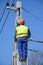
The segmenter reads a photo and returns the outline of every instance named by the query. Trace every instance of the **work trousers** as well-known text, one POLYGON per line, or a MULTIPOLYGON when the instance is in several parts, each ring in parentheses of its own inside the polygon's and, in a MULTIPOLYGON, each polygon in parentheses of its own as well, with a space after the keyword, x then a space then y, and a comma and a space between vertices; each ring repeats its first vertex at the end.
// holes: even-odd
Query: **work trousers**
POLYGON ((20 38, 17 40, 18 52, 20 58, 22 58, 26 59, 27 57, 27 39, 22 37, 23 38, 20 38))

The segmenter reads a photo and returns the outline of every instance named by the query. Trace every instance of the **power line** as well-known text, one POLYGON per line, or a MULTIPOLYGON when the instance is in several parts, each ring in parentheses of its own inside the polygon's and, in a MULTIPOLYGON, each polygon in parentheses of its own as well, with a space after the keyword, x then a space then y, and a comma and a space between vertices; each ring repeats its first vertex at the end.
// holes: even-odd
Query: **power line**
POLYGON ((21 8, 27 12, 27 13, 32 15, 32 16, 36 18, 40 21, 42 21, 39 17, 35 15, 28 10, 23 7, 21 8))
MULTIPOLYGON (((0 21, 0 23, 2 19, 6 9, 6 7, 5 5, 3 12, 1 16, 0 21)), ((9 1, 10 0, 7 0, 7 4, 9 1)))
MULTIPOLYGON (((2 31, 7 20, 8 16, 10 12, 10 10, 9 10, 5 20, 0 31, 0 35, 2 31)), ((14 2, 15 0, 12 1, 14 2)), ((8 1, 9 1, 10 0, 8 0, 8 1)))
POLYGON ((32 51, 38 53, 39 56, 40 54, 41 52, 41 56, 43 56, 43 52, 38 51, 36 50, 28 49, 26 50, 32 51))
POLYGON ((26 49, 30 51, 39 52, 37 50, 28 49, 26 49))
POLYGON ((36 42, 41 43, 43 43, 43 41, 37 40, 28 39, 28 41, 36 42))
POLYGON ((6 9, 6 7, 5 7, 1 17, 0 19, 0 23, 2 19, 6 9))
POLYGON ((5 20, 0 31, 0 35, 3 29, 7 19, 10 12, 10 10, 9 10, 5 20))

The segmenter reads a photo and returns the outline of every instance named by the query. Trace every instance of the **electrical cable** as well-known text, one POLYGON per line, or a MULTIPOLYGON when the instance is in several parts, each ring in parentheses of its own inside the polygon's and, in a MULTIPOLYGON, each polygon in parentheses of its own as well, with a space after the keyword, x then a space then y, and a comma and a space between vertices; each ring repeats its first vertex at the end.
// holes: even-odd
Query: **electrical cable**
POLYGON ((30 51, 39 52, 37 50, 28 49, 26 49, 30 51))
POLYGON ((28 50, 34 52, 36 52, 39 56, 41 52, 42 53, 41 56, 43 56, 43 53, 43 52, 37 51, 38 50, 27 49, 28 50))
MULTIPOLYGON (((6 7, 5 5, 3 12, 1 16, 0 21, 0 23, 2 19, 6 9, 6 7)), ((9 2, 9 0, 6 1, 9 2)))
POLYGON ((39 17, 33 14, 28 10, 23 7, 22 8, 23 10, 27 12, 27 13, 32 15, 32 16, 36 18, 40 21, 42 21, 39 17))
MULTIPOLYGON (((2 31, 7 20, 8 16, 10 12, 10 10, 9 10, 5 20, 0 31, 0 35, 2 31)), ((14 2, 16 0, 12 1, 14 2)))
POLYGON ((36 42, 41 43, 43 43, 43 41, 37 40, 28 39, 28 41, 36 42))
POLYGON ((6 9, 6 7, 5 7, 0 19, 0 23, 2 19, 6 9))
POLYGON ((0 31, 0 35, 3 29, 7 19, 10 12, 10 10, 9 10, 5 20, 0 31))

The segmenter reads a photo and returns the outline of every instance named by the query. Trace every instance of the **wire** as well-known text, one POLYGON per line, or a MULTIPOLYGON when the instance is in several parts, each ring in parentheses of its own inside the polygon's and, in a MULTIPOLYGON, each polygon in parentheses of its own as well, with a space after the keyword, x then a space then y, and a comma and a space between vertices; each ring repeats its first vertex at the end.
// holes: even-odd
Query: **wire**
POLYGON ((5 7, 1 17, 0 19, 0 23, 2 19, 6 9, 6 7, 5 7))
MULTIPOLYGON (((0 35, 3 29, 7 19, 10 12, 10 10, 9 10, 5 20, 0 31, 0 35)), ((15 0, 13 0, 12 4, 13 3, 14 3, 15 0)), ((10 0, 8 0, 8 1, 9 1, 10 0)))
POLYGON ((43 43, 43 41, 37 40, 28 39, 28 41, 36 42, 41 43, 43 43))
POLYGON ((39 52, 37 50, 28 49, 26 49, 30 51, 39 52))
POLYGON ((28 13, 32 15, 32 16, 36 18, 40 21, 42 21, 39 17, 33 14, 28 10, 23 7, 21 8, 23 9, 28 13))
POLYGON ((0 35, 3 29, 7 19, 10 12, 10 10, 9 10, 5 20, 0 31, 0 35))
MULTIPOLYGON (((2 19, 6 9, 6 7, 5 5, 3 12, 1 16, 0 21, 0 23, 2 19)), ((9 0, 6 1, 9 2, 9 0)))
POLYGON ((39 55, 40 55, 41 52, 41 56, 43 56, 43 52, 37 51, 38 50, 27 49, 27 50, 35 52, 39 55))

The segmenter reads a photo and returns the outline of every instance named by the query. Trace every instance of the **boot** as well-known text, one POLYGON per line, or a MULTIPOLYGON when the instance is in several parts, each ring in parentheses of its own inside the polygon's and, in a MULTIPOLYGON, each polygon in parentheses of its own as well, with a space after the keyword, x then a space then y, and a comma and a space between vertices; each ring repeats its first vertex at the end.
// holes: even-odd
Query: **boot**
POLYGON ((22 58, 19 58, 19 61, 22 61, 22 58))
POLYGON ((22 61, 26 61, 27 60, 23 58, 22 61))

